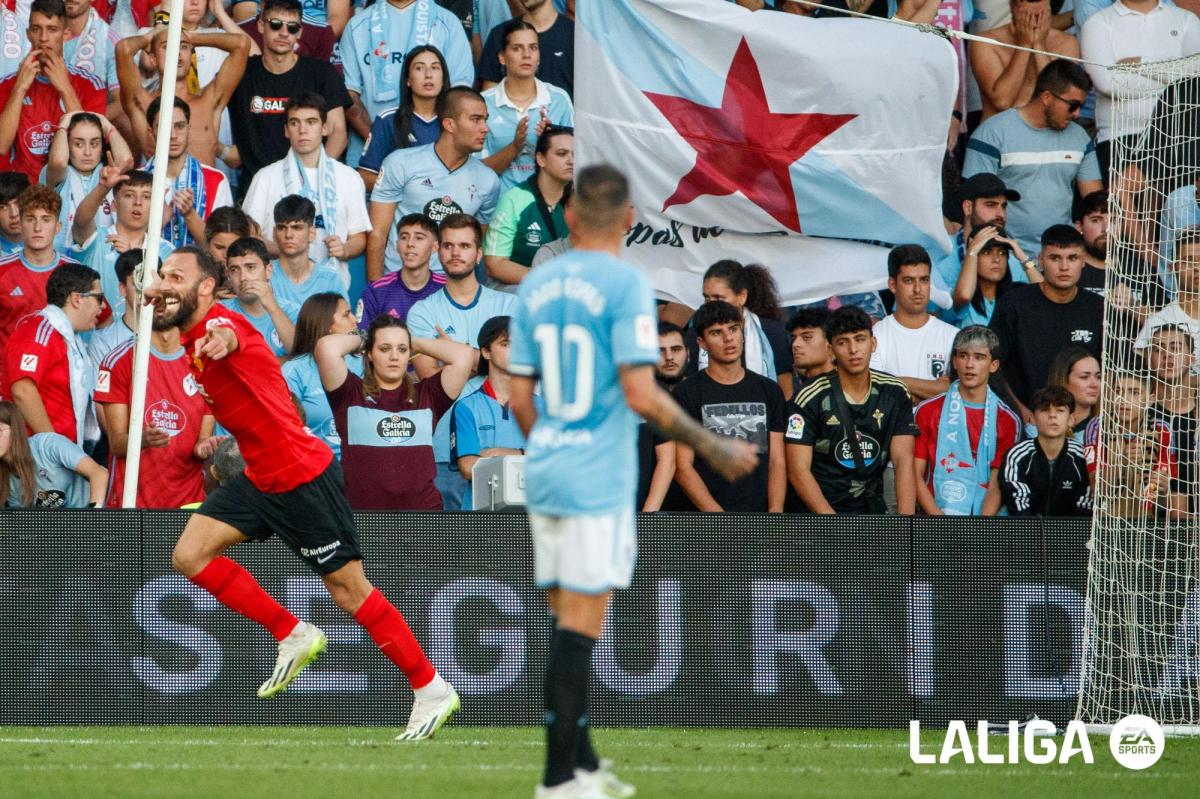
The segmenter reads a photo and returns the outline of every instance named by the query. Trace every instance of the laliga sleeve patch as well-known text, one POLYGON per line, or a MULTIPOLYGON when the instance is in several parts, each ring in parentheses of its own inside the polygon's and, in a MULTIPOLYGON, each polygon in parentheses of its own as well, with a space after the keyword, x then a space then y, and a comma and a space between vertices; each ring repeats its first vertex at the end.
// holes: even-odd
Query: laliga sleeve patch
POLYGON ((635 340, 636 346, 643 349, 656 350, 658 345, 657 332, 657 326, 653 318, 647 315, 640 315, 635 318, 635 340))
POLYGON ((788 421, 785 438, 800 441, 803 436, 805 424, 802 414, 796 413, 790 416, 788 421))
POLYGON ((97 375, 96 392, 102 393, 106 393, 110 391, 111 379, 111 372, 108 370, 100 370, 97 375))
POLYGON ((35 354, 22 354, 20 362, 20 369, 25 372, 36 373, 38 369, 39 356, 35 354))
POLYGON ((232 320, 227 317, 219 316, 206 321, 206 330, 212 330, 219 327, 235 328, 232 320))

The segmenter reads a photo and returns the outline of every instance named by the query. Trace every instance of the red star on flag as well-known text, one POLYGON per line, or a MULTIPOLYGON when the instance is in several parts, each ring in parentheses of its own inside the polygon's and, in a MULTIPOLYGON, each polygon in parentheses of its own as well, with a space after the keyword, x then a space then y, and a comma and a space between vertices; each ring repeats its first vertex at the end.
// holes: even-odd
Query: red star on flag
POLYGON ((729 68, 720 109, 704 106, 685 98, 645 92, 646 97, 659 109, 675 129, 697 152, 696 162, 663 205, 663 211, 674 205, 686 204, 703 195, 726 196, 739 191, 791 231, 801 232, 790 172, 791 165, 822 140, 857 116, 853 114, 773 113, 769 108, 757 63, 744 37, 729 68))

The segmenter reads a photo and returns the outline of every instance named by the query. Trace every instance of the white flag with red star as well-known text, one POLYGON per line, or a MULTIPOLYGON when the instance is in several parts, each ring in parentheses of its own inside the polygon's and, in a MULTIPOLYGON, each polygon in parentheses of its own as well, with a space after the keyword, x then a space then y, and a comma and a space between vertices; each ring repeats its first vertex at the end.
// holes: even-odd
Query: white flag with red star
POLYGON ((627 236, 625 257, 647 270, 660 294, 696 306, 700 301, 700 277, 710 264, 725 257, 770 267, 787 305, 885 287, 887 245, 921 243, 936 261, 951 251, 941 217, 941 167, 958 81, 956 57, 950 44, 934 36, 880 21, 807 18, 774 11, 752 12, 720 0, 593 0, 579 4, 576 32, 576 88, 577 166, 604 161, 621 168, 630 178, 638 220, 627 236))

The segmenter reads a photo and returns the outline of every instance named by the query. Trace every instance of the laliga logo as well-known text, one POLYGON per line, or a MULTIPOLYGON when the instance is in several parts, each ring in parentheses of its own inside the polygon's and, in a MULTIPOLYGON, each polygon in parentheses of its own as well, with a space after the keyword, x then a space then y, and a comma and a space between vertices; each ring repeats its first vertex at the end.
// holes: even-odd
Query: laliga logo
MULTIPOLYGON (((954 720, 949 723, 940 753, 936 754, 921 752, 920 721, 910 721, 909 755, 913 763, 927 765, 953 763, 957 756, 966 764, 1017 764, 1023 762, 1036 765, 1053 763, 1066 764, 1079 754, 1085 764, 1094 764, 1094 757, 1087 731, 1082 721, 1074 720, 1067 724, 1060 747, 1056 739, 1058 729, 1054 723, 1033 716, 1025 722, 1010 721, 1005 725, 994 725, 985 720, 977 721, 974 745, 964 721, 954 720)), ((1109 739, 1110 750, 1115 760, 1124 767, 1134 770, 1143 770, 1155 764, 1162 755, 1165 743, 1162 728, 1155 720, 1143 715, 1129 715, 1115 724, 1109 739)))

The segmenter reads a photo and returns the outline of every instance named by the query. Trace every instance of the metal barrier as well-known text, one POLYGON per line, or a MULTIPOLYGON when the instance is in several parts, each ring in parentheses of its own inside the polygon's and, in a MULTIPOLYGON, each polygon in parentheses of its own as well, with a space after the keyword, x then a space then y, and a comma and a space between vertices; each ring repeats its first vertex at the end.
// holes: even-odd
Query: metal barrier
MULTIPOLYGON (((1063 723, 1074 711, 1084 610, 1087 520, 656 514, 639 518, 639 559, 634 586, 615 601, 609 632, 596 651, 592 716, 598 724, 621 726, 900 726, 915 718, 933 724, 956 718, 1019 719, 1029 712, 1063 723)), ((230 553, 295 613, 320 625, 329 634, 330 650, 277 700, 260 702, 253 691, 273 666, 275 648, 269 634, 228 611, 170 569, 170 552, 187 514, 149 511, 8 511, 0 514, 0 724, 403 724, 411 700, 403 679, 355 624, 330 602, 320 582, 275 540, 236 547, 230 553)), ((524 514, 396 514, 357 515, 370 578, 402 610, 434 663, 463 695, 462 723, 508 725, 540 723, 548 616, 532 581, 531 553, 524 514)))

